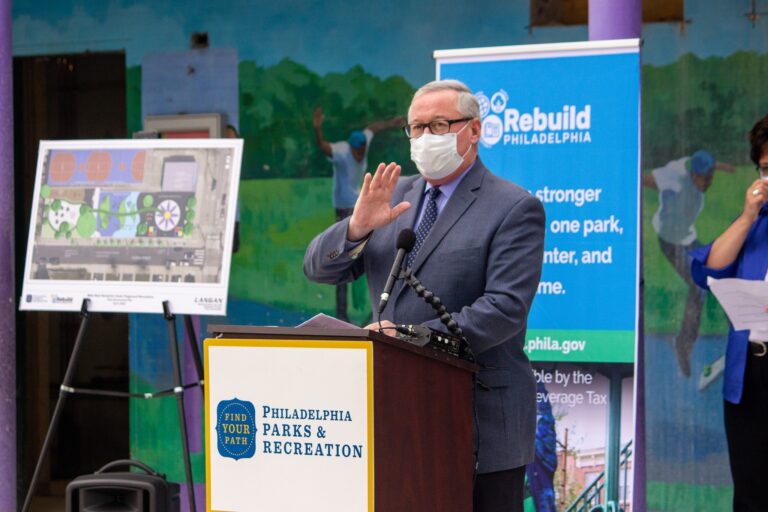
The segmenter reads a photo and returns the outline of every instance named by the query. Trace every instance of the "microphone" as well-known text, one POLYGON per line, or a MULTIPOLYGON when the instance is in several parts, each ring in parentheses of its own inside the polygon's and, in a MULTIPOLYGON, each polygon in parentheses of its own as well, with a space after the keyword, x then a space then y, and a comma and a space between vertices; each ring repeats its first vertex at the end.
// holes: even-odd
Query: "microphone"
POLYGON ((385 308, 395 282, 398 278, 404 257, 414 247, 416 240, 416 235, 412 229, 406 228, 399 232, 396 243, 397 251, 393 265, 383 290, 380 296, 380 300, 378 309, 379 316, 385 308))

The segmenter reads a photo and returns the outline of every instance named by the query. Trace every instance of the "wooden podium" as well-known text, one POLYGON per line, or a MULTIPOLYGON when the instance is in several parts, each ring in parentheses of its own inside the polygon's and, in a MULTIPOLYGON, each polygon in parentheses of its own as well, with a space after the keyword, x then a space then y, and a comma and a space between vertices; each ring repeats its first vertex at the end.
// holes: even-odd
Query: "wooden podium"
POLYGON ((212 337, 205 341, 207 510, 282 510, 407 512, 472 512, 472 464, 473 375, 477 366, 429 347, 419 347, 402 340, 361 329, 278 328, 210 325, 212 337))

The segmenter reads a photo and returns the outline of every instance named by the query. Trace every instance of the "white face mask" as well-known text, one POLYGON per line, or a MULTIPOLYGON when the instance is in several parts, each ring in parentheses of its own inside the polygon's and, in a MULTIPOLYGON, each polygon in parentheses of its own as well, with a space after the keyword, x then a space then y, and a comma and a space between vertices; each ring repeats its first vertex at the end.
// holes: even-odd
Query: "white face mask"
POLYGON ((411 149, 411 158, 424 178, 433 180, 437 180, 447 177, 458 169, 471 149, 471 144, 464 155, 459 155, 457 147, 457 135, 470 124, 468 123, 457 132, 435 135, 427 132, 415 139, 410 139, 411 149))

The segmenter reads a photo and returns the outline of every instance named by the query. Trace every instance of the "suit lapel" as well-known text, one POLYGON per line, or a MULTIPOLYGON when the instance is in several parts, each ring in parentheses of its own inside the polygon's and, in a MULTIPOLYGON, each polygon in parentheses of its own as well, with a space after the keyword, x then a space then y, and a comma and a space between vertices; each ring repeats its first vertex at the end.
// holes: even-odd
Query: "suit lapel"
POLYGON ((406 201, 410 203, 412 207, 395 220, 395 240, 402 229, 409 228, 414 230, 414 223, 419 211, 421 200, 425 186, 425 182, 423 178, 417 178, 413 183, 410 189, 403 196, 402 201, 406 201))
MULTIPOLYGON (((413 182, 410 189, 405 192, 402 200, 410 202, 411 206, 406 212, 396 219, 394 229, 395 227, 394 240, 402 230, 407 228, 414 229, 414 224, 420 208, 422 196, 425 188, 425 180, 420 177, 413 182)), ((394 307, 395 300, 406 286, 405 281, 401 279, 395 283, 391 295, 392 299, 389 302, 388 308, 394 307)))
MULTIPOLYGON (((484 175, 487 171, 479 158, 472 169, 464 178, 454 192, 432 228, 420 249, 413 264, 413 271, 418 277, 418 271, 454 225, 475 200, 477 196, 475 192, 479 189, 484 175)), ((413 218, 410 223, 413 224, 413 218)))

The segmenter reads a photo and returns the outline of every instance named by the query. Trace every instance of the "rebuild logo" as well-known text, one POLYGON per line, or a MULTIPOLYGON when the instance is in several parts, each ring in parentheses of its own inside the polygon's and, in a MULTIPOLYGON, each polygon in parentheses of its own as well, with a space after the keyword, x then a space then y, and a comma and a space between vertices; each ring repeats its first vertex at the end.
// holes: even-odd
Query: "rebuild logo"
POLYGON ((508 107, 509 95, 501 88, 489 98, 481 91, 475 94, 480 105, 482 123, 481 142, 486 148, 490 148, 500 142, 505 145, 558 144, 591 142, 591 130, 592 106, 587 104, 579 108, 575 105, 564 105, 559 109, 551 111, 535 106, 528 112, 512 107, 508 107))

